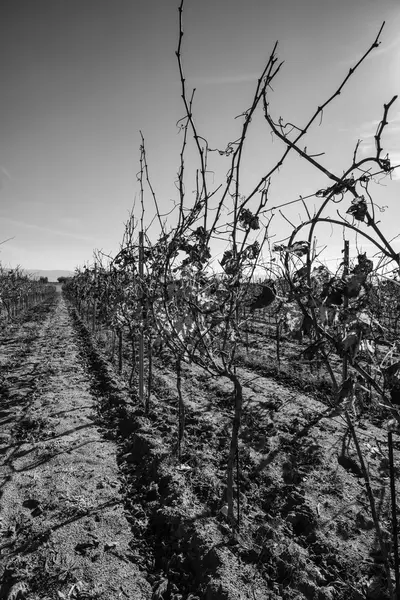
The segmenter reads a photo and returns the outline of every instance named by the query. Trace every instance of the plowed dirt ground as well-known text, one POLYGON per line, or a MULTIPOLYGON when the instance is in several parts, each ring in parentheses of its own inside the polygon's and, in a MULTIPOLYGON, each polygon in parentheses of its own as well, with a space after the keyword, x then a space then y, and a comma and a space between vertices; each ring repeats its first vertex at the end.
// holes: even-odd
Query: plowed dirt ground
POLYGON ((91 378, 80 353, 77 335, 63 299, 59 293, 51 307, 45 306, 31 310, 24 320, 7 331, 8 340, 0 344, 0 365, 2 376, 0 471, 1 565, 2 580, 0 598, 20 599, 81 598, 149 598, 150 586, 131 559, 129 545, 132 536, 124 513, 117 468, 115 443, 105 437, 103 429, 98 425, 98 400, 93 394, 90 383, 91 378))
MULTIPOLYGON (((212 378, 194 366, 183 367, 183 394, 187 411, 186 430, 181 463, 177 457, 177 400, 175 367, 168 355, 155 359, 150 413, 147 417, 122 376, 118 377, 104 355, 105 345, 93 339, 72 306, 58 293, 52 302, 32 309, 12 324, 5 325, 0 335, 1 410, 0 414, 0 600, 102 599, 161 600, 384 600, 388 588, 358 458, 340 410, 332 410, 321 392, 312 395, 308 381, 286 382, 272 377, 268 368, 270 350, 257 345, 253 339, 238 371, 243 384, 245 405, 235 486, 235 500, 239 499, 239 530, 233 535, 224 511, 225 470, 232 416, 232 389, 228 381, 212 378)), ((368 413, 356 420, 356 428, 367 463, 387 551, 392 553, 386 431, 368 421, 368 413)))

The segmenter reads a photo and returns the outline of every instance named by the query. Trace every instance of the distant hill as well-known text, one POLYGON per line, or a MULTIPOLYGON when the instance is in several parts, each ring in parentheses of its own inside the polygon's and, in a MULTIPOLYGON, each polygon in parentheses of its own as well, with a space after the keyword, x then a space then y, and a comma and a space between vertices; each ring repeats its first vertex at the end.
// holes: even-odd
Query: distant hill
POLYGON ((74 275, 73 271, 63 270, 38 270, 26 269, 25 272, 29 274, 38 279, 41 277, 47 277, 49 282, 57 282, 58 277, 69 277, 74 275))

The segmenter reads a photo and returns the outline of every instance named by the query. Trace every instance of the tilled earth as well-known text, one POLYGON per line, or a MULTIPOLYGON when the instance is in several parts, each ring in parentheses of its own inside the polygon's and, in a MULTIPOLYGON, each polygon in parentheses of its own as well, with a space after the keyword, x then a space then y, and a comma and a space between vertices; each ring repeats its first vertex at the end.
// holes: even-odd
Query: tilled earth
POLYGON ((18 324, 7 330, 0 346, 0 364, 2 379, 0 458, 1 487, 0 512, 1 523, 0 550, 1 579, 0 598, 16 599, 91 598, 149 598, 151 587, 132 560, 129 544, 132 537, 124 512, 117 466, 115 443, 107 438, 98 423, 98 402, 91 389, 90 376, 80 353, 79 342, 63 299, 59 294, 53 305, 37 307, 18 324))
MULTIPOLYGON (((260 351, 256 348, 257 368, 253 369, 251 348, 238 372, 244 385, 245 404, 235 494, 239 501, 239 531, 234 534, 226 519, 224 488, 227 450, 232 419, 232 390, 227 381, 212 378, 193 366, 183 368, 183 393, 186 409, 186 434, 180 463, 177 457, 177 397, 175 372, 168 356, 155 361, 150 409, 147 417, 122 377, 117 377, 73 308, 58 294, 52 304, 36 308, 12 326, 5 327, 0 337, 0 366, 2 393, 0 420, 0 453, 1 471, 0 598, 11 600, 47 600, 71 598, 182 600, 262 600, 267 599, 354 600, 386 598, 387 583, 368 505, 363 476, 343 416, 313 396, 265 376, 260 368, 260 351)), ((391 552, 387 448, 385 432, 363 419, 359 420, 357 431, 370 475, 387 551, 391 552)))

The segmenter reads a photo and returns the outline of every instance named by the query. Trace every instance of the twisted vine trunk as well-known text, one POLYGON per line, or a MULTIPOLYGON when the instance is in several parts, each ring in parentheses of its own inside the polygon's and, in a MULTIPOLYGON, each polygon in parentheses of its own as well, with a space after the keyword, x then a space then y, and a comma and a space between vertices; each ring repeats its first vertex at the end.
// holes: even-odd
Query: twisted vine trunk
POLYGON ((120 374, 122 373, 123 361, 123 351, 122 353, 123 347, 122 348, 123 344, 122 328, 118 329, 118 373, 120 374))
POLYGON ((97 300, 95 299, 93 300, 92 309, 92 332, 95 336, 96 332, 96 320, 97 304, 97 300))
POLYGON ((151 331, 149 331, 148 336, 148 381, 146 397, 145 408, 145 414, 148 415, 150 410, 150 403, 152 383, 152 362, 153 364, 152 357, 152 338, 151 331))
POLYGON ((129 386, 132 387, 133 383, 134 375, 136 368, 137 361, 136 354, 135 333, 133 327, 129 326, 130 335, 131 349, 131 370, 129 380, 129 386))
POLYGON ((377 539, 384 562, 384 566, 386 573, 388 589, 390 598, 394 600, 398 600, 397 595, 393 589, 391 577, 389 557, 388 552, 383 537, 378 513, 372 488, 369 474, 362 452, 354 426, 347 411, 345 411, 345 417, 347 424, 355 445, 365 483, 366 492, 369 500, 372 518, 374 523, 376 535, 377 539))
POLYGON ((178 395, 178 454, 178 459, 180 464, 181 462, 182 445, 183 441, 185 428, 185 406, 182 394, 182 390, 181 386, 182 382, 182 377, 181 360, 179 357, 176 362, 176 384, 178 395))
MULTIPOLYGON (((231 437, 227 468, 227 496, 228 518, 232 523, 234 520, 234 505, 233 492, 234 470, 234 466, 238 448, 238 440, 241 422, 243 399, 242 387, 240 381, 235 373, 229 373, 228 377, 234 383, 234 391, 235 409, 231 437)), ((238 485, 237 493, 238 503, 239 501, 239 487, 238 485)))

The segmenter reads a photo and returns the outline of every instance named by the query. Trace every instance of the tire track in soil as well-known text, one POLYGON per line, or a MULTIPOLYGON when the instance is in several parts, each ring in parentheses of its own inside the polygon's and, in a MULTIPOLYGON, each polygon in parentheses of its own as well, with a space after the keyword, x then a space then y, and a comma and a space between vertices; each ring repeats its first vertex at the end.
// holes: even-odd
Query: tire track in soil
POLYGON ((46 315, 40 306, 35 310, 36 319, 22 324, 0 351, 0 368, 4 374, 0 414, 0 599, 50 600, 68 598, 94 598, 108 600, 123 598, 142 600, 150 598, 150 586, 134 563, 129 545, 132 535, 124 513, 123 501, 120 495, 115 443, 104 436, 104 430, 98 426, 97 412, 99 400, 92 392, 90 377, 80 354, 80 345, 63 297, 59 293, 46 315))

